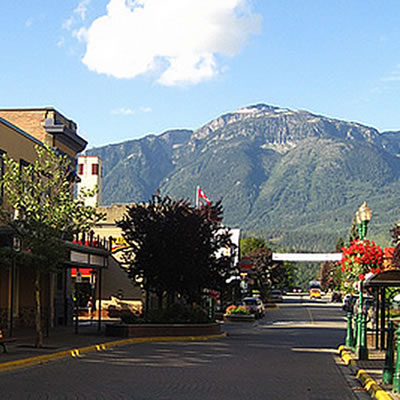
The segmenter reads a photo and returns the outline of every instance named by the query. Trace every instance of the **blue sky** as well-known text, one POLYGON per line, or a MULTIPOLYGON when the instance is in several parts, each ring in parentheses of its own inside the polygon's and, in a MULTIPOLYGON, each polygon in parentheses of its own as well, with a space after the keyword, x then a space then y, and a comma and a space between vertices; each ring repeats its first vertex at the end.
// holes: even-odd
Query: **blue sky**
POLYGON ((400 86, 400 0, 101 0, 19 0, 0 2, 0 66, 1 108, 53 106, 78 123, 80 134, 87 139, 91 147, 142 137, 150 133, 161 133, 168 129, 183 128, 196 129, 221 114, 259 102, 295 109, 302 109, 337 118, 364 123, 380 130, 400 130, 399 94, 400 86))

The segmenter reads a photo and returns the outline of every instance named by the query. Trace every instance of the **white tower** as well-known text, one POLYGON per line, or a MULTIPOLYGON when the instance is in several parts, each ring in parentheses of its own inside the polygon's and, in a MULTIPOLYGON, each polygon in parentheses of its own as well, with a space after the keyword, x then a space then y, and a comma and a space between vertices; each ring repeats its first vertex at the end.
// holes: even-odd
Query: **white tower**
POLYGON ((101 201, 102 179, 102 160, 97 156, 84 156, 80 155, 82 156, 78 156, 78 176, 80 180, 77 185, 77 190, 78 194, 82 189, 88 189, 93 190, 96 186, 98 191, 97 191, 96 195, 92 197, 85 200, 85 205, 94 207, 100 205, 101 201))

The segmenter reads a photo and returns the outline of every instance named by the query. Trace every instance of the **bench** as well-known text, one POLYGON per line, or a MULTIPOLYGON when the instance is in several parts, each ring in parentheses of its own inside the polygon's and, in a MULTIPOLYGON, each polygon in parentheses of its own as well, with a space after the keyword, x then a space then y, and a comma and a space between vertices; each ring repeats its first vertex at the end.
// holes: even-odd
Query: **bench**
POLYGON ((10 337, 5 337, 3 336, 3 332, 4 331, 0 330, 0 344, 3 348, 3 352, 6 353, 7 353, 6 343, 16 342, 16 338, 10 337))

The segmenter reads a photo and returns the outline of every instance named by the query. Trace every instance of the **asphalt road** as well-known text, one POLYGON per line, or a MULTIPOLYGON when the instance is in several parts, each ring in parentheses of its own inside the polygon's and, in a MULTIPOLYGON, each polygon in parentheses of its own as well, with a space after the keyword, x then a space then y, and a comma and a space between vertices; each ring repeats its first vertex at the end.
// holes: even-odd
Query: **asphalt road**
POLYGON ((225 324, 224 328, 229 336, 223 339, 201 342, 157 342, 136 344, 100 353, 90 353, 78 359, 67 359, 0 375, 0 399, 31 400, 78 399, 193 400, 248 400, 281 399, 340 400, 355 399, 353 393, 335 362, 334 353, 339 344, 343 343, 345 331, 344 314, 339 305, 316 301, 311 302, 298 296, 285 297, 279 309, 268 310, 265 317, 254 324, 238 323, 225 324))

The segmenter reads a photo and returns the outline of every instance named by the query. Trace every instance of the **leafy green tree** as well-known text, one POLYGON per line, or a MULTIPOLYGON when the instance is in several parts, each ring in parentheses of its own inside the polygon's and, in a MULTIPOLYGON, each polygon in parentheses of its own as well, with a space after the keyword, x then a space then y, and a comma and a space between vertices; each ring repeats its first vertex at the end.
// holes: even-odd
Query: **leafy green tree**
POLYGON ((358 228, 356 220, 356 219, 355 215, 352 221, 352 225, 351 229, 349 233, 348 244, 350 244, 353 240, 357 240, 360 239, 358 228))
POLYGON ((272 256, 272 250, 265 248, 258 248, 249 254, 253 261, 253 279, 255 283, 253 288, 258 289, 261 293, 262 297, 266 298, 272 286, 281 286, 287 277, 287 272, 282 262, 273 261, 272 256))
POLYGON ((188 303, 199 302, 204 289, 220 290, 224 288, 231 263, 230 257, 219 254, 220 250, 231 245, 229 230, 222 227, 222 207, 220 201, 214 205, 195 208, 186 200, 176 200, 156 194, 149 203, 140 203, 129 206, 123 218, 116 224, 122 229, 124 238, 129 246, 124 252, 124 256, 129 276, 137 284, 143 286, 147 294, 154 293, 158 296, 160 309, 166 294, 169 306, 178 295, 185 298, 188 303))
POLYGON ((4 155, 5 172, 0 182, 3 188, 5 200, 0 209, 0 219, 10 227, 14 235, 21 240, 21 251, 16 255, 24 268, 31 268, 34 272, 34 289, 35 311, 36 346, 41 347, 43 343, 41 300, 42 286, 42 278, 57 270, 66 259, 66 239, 71 238, 73 233, 82 232, 88 232, 103 216, 94 207, 84 206, 85 198, 95 193, 88 191, 80 193, 78 197, 74 198, 74 176, 71 164, 67 156, 60 156, 49 147, 36 146, 37 158, 32 164, 24 165, 4 155))
POLYGON ((335 247, 336 252, 341 252, 342 247, 346 246, 345 245, 344 239, 341 237, 339 237, 336 244, 336 249, 335 247))
POLYGON ((242 257, 247 257, 248 255, 256 250, 261 249, 268 249, 268 247, 265 242, 265 241, 259 238, 253 237, 248 237, 250 238, 245 238, 240 241, 240 253, 242 257))
POLYGON ((400 268, 400 227, 398 223, 394 228, 390 229, 390 231, 392 238, 392 242, 395 246, 391 263, 392 263, 392 267, 396 268, 400 268))

